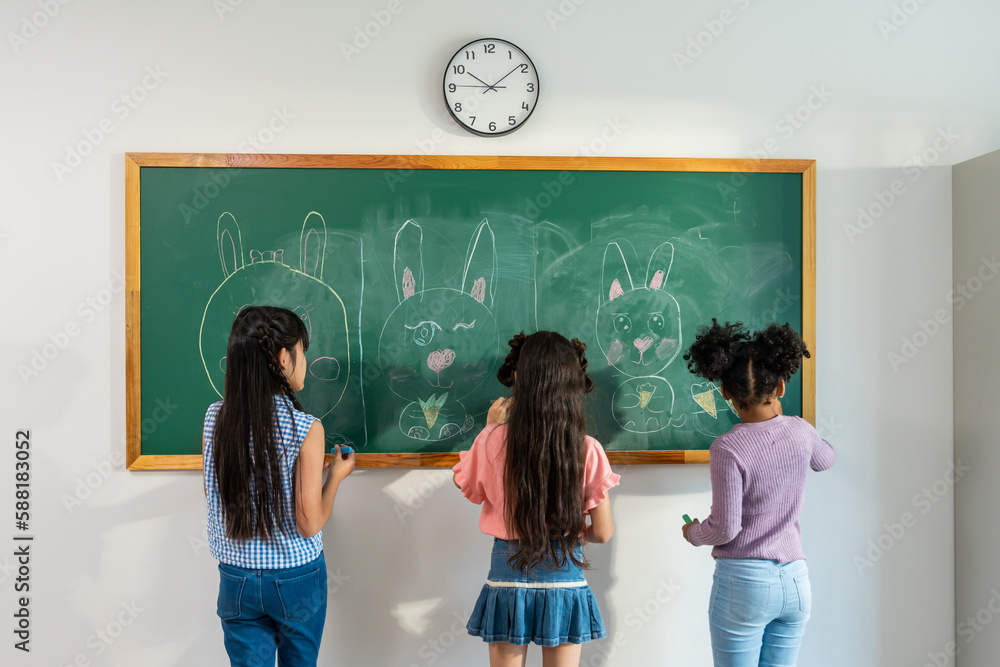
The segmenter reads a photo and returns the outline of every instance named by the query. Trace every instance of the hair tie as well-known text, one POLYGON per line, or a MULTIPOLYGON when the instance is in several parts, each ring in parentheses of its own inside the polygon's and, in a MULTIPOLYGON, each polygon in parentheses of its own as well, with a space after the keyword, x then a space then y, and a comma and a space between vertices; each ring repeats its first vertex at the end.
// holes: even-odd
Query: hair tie
POLYGON ((520 351, 527 337, 522 330, 512 338, 508 343, 511 348, 497 372, 497 378, 500 383, 507 387, 512 387, 514 383, 514 373, 517 367, 520 351))
POLYGON ((581 370, 584 376, 585 388, 585 392, 588 393, 592 390, 594 386, 593 381, 587 372, 587 370, 589 363, 585 356, 586 344, 574 337, 570 342, 573 346, 577 354, 581 370))

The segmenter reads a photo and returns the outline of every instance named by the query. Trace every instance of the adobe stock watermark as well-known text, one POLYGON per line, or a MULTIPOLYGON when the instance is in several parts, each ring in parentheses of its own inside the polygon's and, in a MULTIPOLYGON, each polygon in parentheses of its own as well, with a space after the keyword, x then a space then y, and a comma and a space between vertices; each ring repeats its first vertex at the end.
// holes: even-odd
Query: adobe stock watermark
POLYGON ((348 64, 354 58, 358 56, 393 22, 394 18, 403 12, 405 8, 400 0, 389 0, 385 7, 369 11, 372 19, 359 26, 354 27, 353 36, 350 42, 342 41, 339 46, 348 64))
POLYGON ((16 369, 22 383, 26 386, 48 368, 61 352, 67 348, 75 338, 81 334, 86 325, 91 323, 109 307, 115 295, 123 293, 125 288, 125 277, 122 270, 112 271, 112 278, 106 286, 93 295, 86 298, 79 303, 74 311, 79 319, 71 319, 60 329, 47 335, 48 341, 32 349, 28 359, 18 365, 16 369))
POLYGON ((845 427, 841 424, 837 423, 835 417, 824 417, 818 419, 816 427, 817 431, 822 438, 829 441, 833 439, 845 427))
POLYGON ((17 32, 12 31, 8 32, 8 40, 14 53, 18 52, 40 33, 61 11, 63 7, 69 4, 71 0, 39 0, 37 4, 40 10, 28 15, 22 16, 17 32))
POLYGON ((239 7, 243 5, 243 0, 213 0, 212 7, 215 11, 217 16, 220 21, 225 21, 226 15, 235 11, 239 7))
POLYGON ((1000 592, 994 587, 989 592, 991 596, 983 607, 973 615, 967 615, 956 627, 956 634, 959 639, 964 640, 964 644, 960 644, 956 641, 952 640, 947 641, 941 651, 934 651, 926 653, 928 660, 922 667, 946 667, 962 651, 962 647, 971 644, 994 620, 1000 612, 1000 592))
POLYGON ((752 331, 763 328, 773 323, 781 323, 783 319, 783 315, 795 306, 801 302, 801 296, 792 292, 791 288, 785 287, 777 289, 774 293, 775 296, 771 305, 763 310, 757 315, 752 316, 745 324, 752 331))
POLYGON ((404 524, 412 516, 422 509, 425 503, 437 490, 446 485, 452 483, 453 475, 451 469, 437 469, 424 473, 419 473, 420 481, 414 484, 410 484, 402 493, 402 497, 396 500, 394 511, 400 524, 404 524))
POLYGON ((918 514, 908 511, 901 514, 897 520, 890 523, 883 523, 883 529, 876 539, 868 541, 867 548, 863 555, 854 555, 853 562, 860 576, 864 576, 866 570, 873 567, 897 544, 903 539, 908 531, 917 525, 920 517, 929 513, 935 505, 952 492, 955 485, 964 475, 971 471, 971 467, 963 465, 959 459, 947 462, 942 476, 912 496, 911 503, 918 514))
MULTIPOLYGON (((436 153, 439 146, 445 143, 448 139, 446 132, 440 128, 435 127, 427 138, 413 140, 419 155, 432 155, 436 153)), ((414 169, 401 169, 387 170, 385 174, 385 180, 390 192, 395 192, 396 188, 414 173, 414 169)), ((476 108, 480 101, 475 97, 470 96, 464 103, 469 108, 476 108)))
POLYGON ((898 4, 893 4, 888 17, 878 19, 876 25, 884 40, 888 41, 893 33, 897 32, 907 24, 922 8, 929 0, 904 0, 898 4))
MULTIPOLYGON (((801 104, 777 118, 773 124, 773 128, 777 135, 770 136, 764 140, 759 148, 748 149, 748 156, 758 161, 770 158, 782 149, 781 140, 788 141, 804 128, 829 101, 834 96, 834 92, 828 89, 825 83, 810 87, 801 104)), ((747 182, 747 173, 754 173, 749 170, 732 171, 727 180, 716 181, 716 189, 721 199, 726 201, 738 192, 747 182)), ((734 214, 736 213, 734 202, 734 214)))
MULTIPOLYGON (((533 196, 525 198, 522 214, 527 220, 538 220, 544 210, 548 208, 571 186, 575 183, 576 179, 572 171, 564 170, 558 173, 554 179, 542 181, 538 192, 533 196)), ((621 121, 620 116, 613 119, 606 118, 603 128, 589 141, 579 145, 578 149, 569 157, 573 158, 585 158, 599 156, 605 153, 612 144, 620 138, 629 125, 621 121)))
POLYGON ((558 28, 560 24, 564 23, 575 14, 578 8, 587 2, 587 0, 562 0, 552 9, 547 9, 544 14, 546 20, 551 30, 554 31, 558 28))
MULTIPOLYGON (((850 243, 854 244, 856 239, 864 234, 896 203, 908 192, 907 182, 901 177, 893 180, 885 190, 876 190, 868 204, 857 208, 857 221, 845 223, 843 229, 850 243)), ((931 145, 906 160, 902 167, 902 175, 908 178, 910 183, 917 182, 929 168, 938 162, 942 155, 950 150, 961 136, 954 132, 949 125, 947 128, 937 128, 935 137, 931 145)))
MULTIPOLYGON (((777 119, 773 126, 775 130, 782 139, 789 140, 811 120, 812 120, 817 112, 821 110, 834 95, 825 84, 811 86, 807 95, 801 104, 777 119)), ((761 148, 751 149, 749 153, 750 157, 757 159, 766 159, 778 152, 782 146, 776 137, 772 136, 764 140, 761 148)))
MULTIPOLYGON (((211 172, 211 181, 202 185, 194 187, 190 201, 178 203, 179 212, 184 220, 188 222, 194 217, 207 208, 210 203, 229 185, 237 168, 232 168, 211 172)), ((266 146, 274 141, 276 137, 286 129, 295 117, 285 106, 280 109, 273 107, 271 116, 258 131, 246 137, 236 148, 237 153, 263 153, 266 146)))
MULTIPOLYGON (((721 10, 716 17, 702 21, 703 28, 694 35, 687 38, 685 46, 682 51, 674 51, 672 57, 679 73, 683 73, 684 69, 694 64, 724 33, 728 26, 732 26, 738 19, 739 14, 727 8, 721 10)), ((736 5, 739 10, 744 11, 749 8, 752 0, 731 0, 732 4, 736 5)))
POLYGON ((581 661, 581 665, 587 667, 604 667, 617 653, 621 649, 642 632, 668 605, 682 588, 671 579, 666 580, 660 578, 656 583, 656 587, 648 598, 625 613, 623 620, 629 632, 617 630, 605 640, 599 641, 595 644, 595 651, 589 655, 587 659, 581 661))
POLYGON ((10 555, 4 556, 2 561, 0 561, 0 586, 10 580, 14 580, 18 572, 18 564, 10 555))
POLYGON ((111 134, 119 127, 118 123, 125 121, 140 104, 147 99, 150 93, 159 87, 170 74, 163 71, 160 66, 147 66, 140 82, 124 93, 115 98, 110 105, 110 110, 113 115, 104 117, 93 128, 85 128, 81 131, 83 138, 75 143, 67 144, 65 148, 65 155, 62 162, 53 161, 51 165, 54 173, 60 183, 70 174, 83 163, 84 159, 88 156, 111 134))
MULTIPOLYGON (((68 513, 72 514, 78 507, 82 507, 111 476, 117 470, 123 470, 126 464, 125 457, 122 450, 114 449, 107 456, 90 464, 91 470, 75 478, 72 493, 65 492, 59 496, 68 513)), ((141 438, 151 435, 181 407, 168 396, 164 399, 158 398, 150 403, 155 407, 146 411, 147 416, 141 420, 141 438)), ((122 444, 125 444, 126 434, 122 435, 122 444)))
POLYGON ((458 639, 467 636, 466 621, 471 616, 471 609, 463 613, 453 612, 451 624, 436 636, 421 645, 417 652, 422 662, 418 664, 414 662, 409 663, 408 667, 418 667, 422 664, 428 667, 437 663, 441 658, 455 643, 458 639))
MULTIPOLYGON (((64 667, 91 667, 93 658, 103 655, 120 639, 126 630, 136 622, 145 609, 139 606, 134 599, 130 602, 122 602, 119 609, 113 613, 111 618, 108 622, 97 628, 86 638, 85 642, 88 652, 80 652, 64 667)), ((63 667, 61 662, 59 667, 63 667)))
POLYGON ((898 373, 901 367, 910 363, 953 318, 965 305, 973 300, 976 296, 1000 271, 1000 264, 997 260, 997 255, 993 254, 988 258, 984 256, 976 273, 963 282, 956 285, 945 297, 945 301, 953 306, 952 310, 945 308, 938 308, 932 316, 925 320, 918 320, 915 330, 908 336, 902 337, 900 347, 896 350, 887 353, 887 361, 894 372, 898 373))

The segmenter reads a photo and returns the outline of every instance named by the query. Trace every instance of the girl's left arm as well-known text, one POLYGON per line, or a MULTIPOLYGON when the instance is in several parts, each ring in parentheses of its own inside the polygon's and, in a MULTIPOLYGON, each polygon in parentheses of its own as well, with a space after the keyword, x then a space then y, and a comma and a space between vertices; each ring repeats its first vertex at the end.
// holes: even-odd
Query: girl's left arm
POLYGON ((605 500, 595 507, 591 509, 589 513, 591 520, 590 524, 587 526, 584 539, 589 543, 605 543, 610 540, 614 532, 614 528, 609 498, 605 498, 605 500))

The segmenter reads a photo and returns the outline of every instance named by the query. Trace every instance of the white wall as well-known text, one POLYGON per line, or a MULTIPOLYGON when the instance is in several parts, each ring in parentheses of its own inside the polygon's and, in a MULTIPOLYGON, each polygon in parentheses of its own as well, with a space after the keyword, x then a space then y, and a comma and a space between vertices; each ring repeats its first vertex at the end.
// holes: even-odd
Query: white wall
POLYGON ((954 166, 954 281, 965 288, 955 306, 955 458, 971 471, 956 491, 956 591, 957 643, 965 649, 958 662, 963 667, 986 667, 995 663, 1000 646, 1000 627, 993 622, 1000 609, 1000 571, 997 564, 1000 553, 1000 540, 992 527, 1000 495, 993 472, 998 468, 995 421, 997 393, 996 382, 1000 359, 996 353, 1000 307, 1000 288, 993 279, 999 270, 996 256, 1000 248, 1000 230, 994 196, 1000 177, 1000 151, 954 166))
MULTIPOLYGON (((999 147, 1000 91, 984 73, 996 72, 1000 47, 993 33, 1000 7, 988 0, 901 4, 915 14, 896 13, 889 1, 717 0, 713 2, 408 2, 350 63, 339 48, 389 3, 268 3, 246 0, 220 14, 226 0, 159 3, 12 0, 2 5, 0 128, 0 267, 4 312, 0 434, 10 444, 17 428, 31 428, 33 450, 32 653, 14 664, 219 665, 225 657, 214 607, 217 573, 202 540, 204 524, 200 477, 195 473, 96 472, 122 457, 124 422, 124 303, 121 295, 104 292, 124 264, 124 151, 233 152, 268 125, 275 109, 294 117, 265 147, 266 152, 568 155, 593 145, 611 122, 625 127, 602 151, 613 156, 743 157, 768 145, 772 157, 818 159, 818 418, 841 455, 835 469, 811 479, 802 523, 817 605, 799 662, 805 666, 931 665, 955 636, 953 495, 943 480, 952 455, 951 200, 950 164, 999 147), (541 105, 525 127, 509 137, 485 139, 462 133, 448 118, 439 99, 442 68, 457 47, 478 36, 505 37, 525 48, 542 74, 541 105), (17 370, 70 324, 76 333, 38 375, 22 380, 17 370), (905 190, 865 229, 847 227, 898 179, 905 190), (101 141, 76 167, 58 176, 52 166, 89 135, 101 141), (699 36, 708 47, 680 72, 673 57, 699 36), (916 335, 922 347, 894 369, 888 356, 916 335), (925 340, 917 332, 942 307, 950 319, 925 340), (146 81, 149 89, 133 110, 115 101, 146 81), (903 168, 911 156, 923 153, 929 169, 903 168), (91 314, 87 299, 111 298, 91 314), (38 14, 47 3, 59 9, 51 19, 38 14), (804 120, 796 128, 783 118, 798 112, 804 120), (159 83, 147 75, 147 67, 167 74, 159 83), (88 498, 66 508, 77 489, 88 498), (936 503, 915 497, 926 487, 936 503)), ((484 578, 490 541, 476 531, 476 511, 435 472, 364 470, 346 482, 325 535, 332 593, 322 664, 423 666, 483 664, 487 650, 476 640, 450 632, 455 613, 466 615, 484 578), (414 514, 398 519, 396 499, 416 493, 422 485, 440 485, 414 514)), ((707 467, 628 467, 612 503, 619 528, 611 545, 593 548, 591 579, 612 633, 623 633, 609 665, 710 665, 706 613, 713 564, 707 549, 693 549, 680 540, 680 514, 706 515, 710 500, 707 467)), ((13 547, 0 545, 0 633, 13 642, 13 547)), ((13 449, 7 446, 0 467, 1 540, 12 546, 13 449)), ((585 648, 584 665, 602 665, 609 641, 585 648)))

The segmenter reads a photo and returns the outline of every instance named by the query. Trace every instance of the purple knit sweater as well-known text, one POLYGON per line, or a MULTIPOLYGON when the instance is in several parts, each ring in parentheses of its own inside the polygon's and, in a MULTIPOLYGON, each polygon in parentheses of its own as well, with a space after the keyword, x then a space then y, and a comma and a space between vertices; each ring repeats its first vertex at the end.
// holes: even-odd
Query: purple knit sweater
POLYGON ((778 416, 763 422, 736 424, 732 430, 716 439, 711 446, 710 470, 712 487, 712 506, 710 516, 698 525, 691 526, 688 531, 689 540, 694 546, 715 545, 712 554, 716 558, 746 558, 772 560, 783 563, 805 558, 801 545, 801 534, 798 519, 803 503, 808 470, 822 471, 831 467, 836 459, 836 451, 810 424, 800 417, 778 416))

